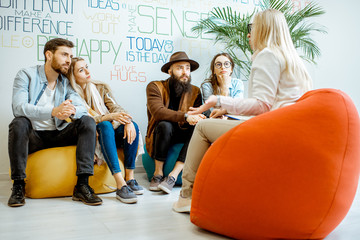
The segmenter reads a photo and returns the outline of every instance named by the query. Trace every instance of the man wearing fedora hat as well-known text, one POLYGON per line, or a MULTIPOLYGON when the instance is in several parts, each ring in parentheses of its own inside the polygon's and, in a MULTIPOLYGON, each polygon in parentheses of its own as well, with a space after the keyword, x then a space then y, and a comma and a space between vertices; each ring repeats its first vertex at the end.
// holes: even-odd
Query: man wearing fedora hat
POLYGON ((148 124, 146 138, 146 148, 149 155, 155 159, 155 172, 150 184, 150 191, 162 191, 170 193, 180 172, 182 171, 189 142, 196 123, 206 117, 202 114, 190 115, 188 113, 190 107, 199 107, 202 103, 202 98, 199 88, 191 84, 191 79, 190 72, 198 69, 199 65, 196 61, 189 59, 185 52, 180 51, 172 54, 169 62, 162 66, 161 71, 170 75, 168 79, 161 81, 153 81, 149 83, 146 90, 147 96, 147 104, 148 124), (176 143, 184 143, 174 167, 167 177, 164 178, 163 168, 170 146, 176 143))

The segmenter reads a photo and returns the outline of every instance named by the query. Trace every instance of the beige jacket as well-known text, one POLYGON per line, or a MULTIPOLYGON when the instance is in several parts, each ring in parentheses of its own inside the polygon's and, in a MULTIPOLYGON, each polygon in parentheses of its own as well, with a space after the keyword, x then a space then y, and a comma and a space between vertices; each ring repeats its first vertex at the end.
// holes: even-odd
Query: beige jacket
MULTIPOLYGON (((111 90, 107 84, 103 83, 94 83, 96 87, 106 106, 110 113, 124 112, 127 113, 124 108, 117 104, 114 97, 113 96, 111 90)), ((100 122, 103 115, 102 115, 93 116, 93 117, 97 125, 100 122)), ((90 107, 92 110, 93 108, 92 103, 90 107)))

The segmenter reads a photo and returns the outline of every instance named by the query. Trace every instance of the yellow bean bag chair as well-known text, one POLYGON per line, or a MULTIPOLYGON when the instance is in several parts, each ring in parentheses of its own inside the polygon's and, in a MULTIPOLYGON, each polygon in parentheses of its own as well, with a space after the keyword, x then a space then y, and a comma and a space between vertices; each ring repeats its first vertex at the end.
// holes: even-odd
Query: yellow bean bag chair
MULTIPOLYGON (((76 170, 76 146, 68 146, 64 147, 58 147, 41 150, 31 154, 28 156, 26 172, 27 177, 25 180, 26 184, 25 189, 26 193, 26 197, 33 198, 42 198, 57 197, 72 196, 74 187, 77 181, 76 170)), ((89 184, 97 194, 111 192, 116 190, 116 183, 105 161, 101 166, 94 164, 94 176, 89 177, 89 184)), ((123 177, 125 172, 123 161, 124 157, 122 149, 118 149, 118 153, 120 166, 123 177)))

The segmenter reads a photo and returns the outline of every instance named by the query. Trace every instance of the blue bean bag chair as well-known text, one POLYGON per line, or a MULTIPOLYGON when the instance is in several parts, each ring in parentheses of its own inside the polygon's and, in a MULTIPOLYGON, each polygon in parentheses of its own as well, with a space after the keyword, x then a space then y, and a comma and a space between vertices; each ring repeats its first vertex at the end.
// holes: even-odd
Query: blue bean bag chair
MULTIPOLYGON (((164 176, 166 176, 172 171, 174 167, 179 154, 184 144, 180 143, 171 146, 168 153, 167 158, 164 164, 164 176)), ((148 180, 151 181, 151 179, 155 170, 155 163, 154 159, 150 157, 146 149, 146 144, 144 144, 144 150, 146 152, 142 155, 142 159, 143 165, 147 174, 148 180)), ((182 185, 182 171, 181 171, 176 181, 175 185, 182 185)))

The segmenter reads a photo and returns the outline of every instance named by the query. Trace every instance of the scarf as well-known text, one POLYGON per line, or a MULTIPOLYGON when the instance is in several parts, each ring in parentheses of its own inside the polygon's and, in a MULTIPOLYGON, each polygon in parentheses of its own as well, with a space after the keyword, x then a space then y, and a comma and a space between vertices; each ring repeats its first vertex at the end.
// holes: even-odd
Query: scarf
MULTIPOLYGON (((92 97, 91 98, 92 105, 93 109, 86 103, 84 99, 83 100, 84 104, 86 107, 90 116, 94 116, 105 115, 110 113, 103 100, 103 99, 100 94, 96 87, 96 85, 92 83, 88 83, 89 85, 90 93, 92 97)), ((95 149, 95 159, 98 165, 100 166, 103 162, 105 159, 101 149, 101 147, 97 138, 95 149)), ((137 161, 138 157, 144 153, 143 147, 143 143, 142 138, 140 130, 137 134, 139 134, 139 146, 137 155, 136 159, 137 161)), ((113 121, 112 122, 113 128, 116 129, 122 124, 115 120, 113 121)))

